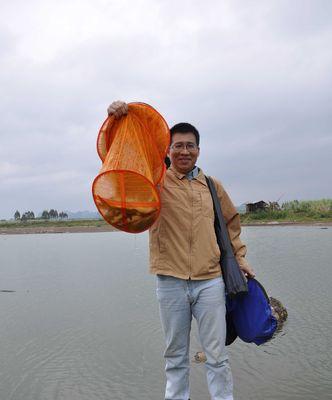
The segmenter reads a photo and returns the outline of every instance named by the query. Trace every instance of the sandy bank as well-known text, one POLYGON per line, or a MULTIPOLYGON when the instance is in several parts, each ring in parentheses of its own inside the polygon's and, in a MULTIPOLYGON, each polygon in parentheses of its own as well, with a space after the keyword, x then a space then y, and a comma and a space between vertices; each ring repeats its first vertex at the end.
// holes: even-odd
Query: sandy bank
POLYGON ((46 227, 39 227, 33 226, 35 227, 18 227, 4 228, 0 228, 0 235, 4 235, 15 234, 13 235, 22 234, 45 234, 68 233, 83 233, 104 232, 110 232, 117 231, 111 226, 103 226, 99 227, 95 226, 83 226, 61 227, 52 226, 46 227))
MULTIPOLYGON (((116 229, 109 225, 104 225, 100 226, 68 226, 70 227, 62 226, 46 226, 37 227, 39 226, 16 227, 12 227, 0 228, 0 235, 7 235, 30 234, 46 234, 69 233, 83 233, 106 232, 116 232, 116 229)), ((332 227, 332 221, 322 222, 277 222, 273 221, 271 222, 242 224, 243 227, 250 226, 268 227, 275 226, 294 226, 292 225, 301 226, 312 226, 316 227, 325 228, 332 227)))
POLYGON ((288 222, 268 221, 270 222, 254 223, 242 223, 241 225, 242 227, 249 226, 259 226, 263 227, 280 226, 311 226, 316 227, 314 226, 321 227, 332 227, 332 221, 324 221, 326 222, 318 221, 298 222, 288 222))

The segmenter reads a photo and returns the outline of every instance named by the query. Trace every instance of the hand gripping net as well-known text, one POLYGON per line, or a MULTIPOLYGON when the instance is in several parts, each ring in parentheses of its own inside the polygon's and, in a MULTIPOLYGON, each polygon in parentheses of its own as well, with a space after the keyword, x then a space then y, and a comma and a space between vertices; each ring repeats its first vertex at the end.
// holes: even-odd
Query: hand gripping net
POLYGON ((138 233, 146 230, 157 220, 160 210, 160 199, 157 187, 161 188, 165 170, 164 159, 166 155, 170 140, 169 128, 162 116, 152 107, 143 103, 129 103, 128 108, 128 114, 116 120, 113 116, 107 118, 100 129, 97 141, 97 151, 103 164, 99 174, 95 179, 92 187, 93 197, 98 210, 105 220, 116 228, 131 233, 138 233))

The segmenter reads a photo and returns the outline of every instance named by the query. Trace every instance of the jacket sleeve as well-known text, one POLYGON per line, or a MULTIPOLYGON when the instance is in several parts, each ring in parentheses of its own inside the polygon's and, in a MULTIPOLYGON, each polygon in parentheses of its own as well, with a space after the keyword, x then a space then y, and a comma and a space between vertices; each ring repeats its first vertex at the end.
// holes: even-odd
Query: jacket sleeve
POLYGON ((224 216, 227 228, 234 254, 238 262, 240 267, 248 266, 248 263, 245 257, 247 251, 246 247, 242 242, 240 238, 241 231, 240 218, 239 214, 236 209, 227 193, 223 187, 220 182, 213 178, 217 192, 218 197, 220 202, 223 215, 224 216))

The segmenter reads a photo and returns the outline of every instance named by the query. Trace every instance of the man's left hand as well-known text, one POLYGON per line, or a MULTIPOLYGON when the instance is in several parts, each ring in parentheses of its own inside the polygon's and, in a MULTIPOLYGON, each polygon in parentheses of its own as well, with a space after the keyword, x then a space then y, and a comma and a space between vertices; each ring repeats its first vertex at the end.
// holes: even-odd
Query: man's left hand
POLYGON ((253 278, 255 277, 255 273, 253 269, 248 265, 242 265, 244 266, 240 266, 242 272, 243 272, 245 276, 249 278, 253 278))

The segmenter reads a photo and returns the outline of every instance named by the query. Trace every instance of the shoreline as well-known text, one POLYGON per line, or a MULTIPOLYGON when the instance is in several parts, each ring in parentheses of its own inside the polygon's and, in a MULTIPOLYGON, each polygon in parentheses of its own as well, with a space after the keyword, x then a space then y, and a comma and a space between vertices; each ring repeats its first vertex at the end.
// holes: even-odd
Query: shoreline
POLYGON ((332 227, 332 221, 301 221, 303 222, 287 221, 282 222, 274 221, 266 221, 268 222, 256 223, 258 222, 245 223, 241 223, 241 227, 252 226, 270 226, 268 227, 275 226, 307 226, 328 227, 332 227))
POLYGON ((87 233, 110 232, 116 232, 117 230, 111 226, 104 226, 99 226, 101 227, 93 226, 72 226, 64 227, 66 226, 58 227, 55 226, 43 227, 34 226, 30 227, 24 227, 0 228, 0 235, 11 235, 34 234, 51 234, 74 233, 87 233))
MULTIPOLYGON (((110 225, 94 226, 83 226, 45 226, 15 227, 10 227, 0 228, 0 235, 44 234, 51 234, 74 233, 95 233, 114 232, 118 231, 110 225)), ((320 221, 300 222, 286 222, 268 221, 270 222, 252 223, 244 223, 240 225, 243 227, 273 227, 296 226, 305 226, 325 228, 332 227, 332 221, 328 221, 324 222, 320 221)))

